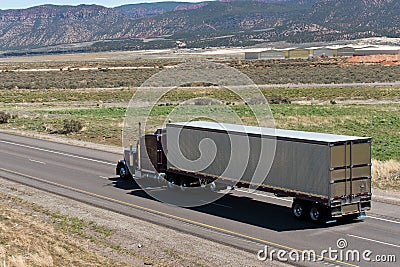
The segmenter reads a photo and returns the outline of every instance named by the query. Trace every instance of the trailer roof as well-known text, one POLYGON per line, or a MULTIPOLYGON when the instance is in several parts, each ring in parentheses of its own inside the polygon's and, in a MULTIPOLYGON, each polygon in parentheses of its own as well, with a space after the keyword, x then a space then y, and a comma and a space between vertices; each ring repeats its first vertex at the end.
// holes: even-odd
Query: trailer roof
POLYGON ((215 131, 225 131, 234 133, 251 134, 275 137, 279 139, 293 139, 304 140, 312 142, 323 143, 335 143, 340 142, 362 140, 367 140, 371 137, 364 137, 352 136, 340 135, 321 133, 301 131, 278 129, 253 126, 248 126, 224 123, 209 122, 203 121, 193 121, 191 122, 181 122, 171 123, 167 124, 167 127, 171 126, 172 127, 189 127, 196 128, 207 129, 215 131))

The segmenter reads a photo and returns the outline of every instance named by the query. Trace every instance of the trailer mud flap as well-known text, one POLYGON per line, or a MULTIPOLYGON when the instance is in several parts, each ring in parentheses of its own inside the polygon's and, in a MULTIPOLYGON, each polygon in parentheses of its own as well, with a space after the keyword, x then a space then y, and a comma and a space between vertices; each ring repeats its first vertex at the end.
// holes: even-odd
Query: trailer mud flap
POLYGON ((344 215, 359 212, 360 208, 359 210, 359 203, 353 203, 351 204, 343 205, 342 208, 342 212, 344 215))

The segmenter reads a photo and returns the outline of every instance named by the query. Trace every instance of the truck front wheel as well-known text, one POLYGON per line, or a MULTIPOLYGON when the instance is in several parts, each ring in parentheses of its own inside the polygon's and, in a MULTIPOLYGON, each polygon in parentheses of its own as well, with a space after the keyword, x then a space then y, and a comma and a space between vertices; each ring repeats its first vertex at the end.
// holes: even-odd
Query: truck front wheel
POLYGON ((129 171, 127 170, 126 166, 120 166, 119 171, 119 175, 121 179, 127 179, 129 175, 129 171))

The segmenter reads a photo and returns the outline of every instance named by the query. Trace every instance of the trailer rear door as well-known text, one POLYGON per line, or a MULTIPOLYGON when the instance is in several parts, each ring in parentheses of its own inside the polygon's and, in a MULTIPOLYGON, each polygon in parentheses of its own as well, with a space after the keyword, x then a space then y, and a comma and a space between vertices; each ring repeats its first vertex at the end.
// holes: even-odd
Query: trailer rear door
POLYGON ((371 193, 371 139, 365 139, 363 140, 345 142, 331 145, 331 198, 351 197, 371 193))

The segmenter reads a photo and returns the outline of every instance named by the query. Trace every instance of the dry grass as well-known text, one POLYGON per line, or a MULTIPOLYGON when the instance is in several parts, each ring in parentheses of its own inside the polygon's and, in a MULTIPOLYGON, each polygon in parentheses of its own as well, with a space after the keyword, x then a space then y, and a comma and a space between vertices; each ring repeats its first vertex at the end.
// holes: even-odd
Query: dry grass
POLYGON ((43 213, 36 208, 14 197, 1 193, 0 194, 0 266, 14 266, 18 267, 31 266, 126 266, 126 264, 114 262, 94 252, 90 247, 90 242, 80 236, 74 235, 61 229, 57 228, 55 224, 50 223, 43 219, 43 213))
POLYGON ((400 191, 400 162, 393 160, 385 161, 381 161, 373 160, 372 175, 373 186, 380 189, 396 191, 400 191))
POLYGON ((283 129, 295 126, 297 127, 301 126, 306 127, 312 127, 322 125, 326 125, 331 124, 335 121, 335 117, 314 116, 283 116, 279 115, 274 117, 276 123, 278 128, 283 128, 283 129))

